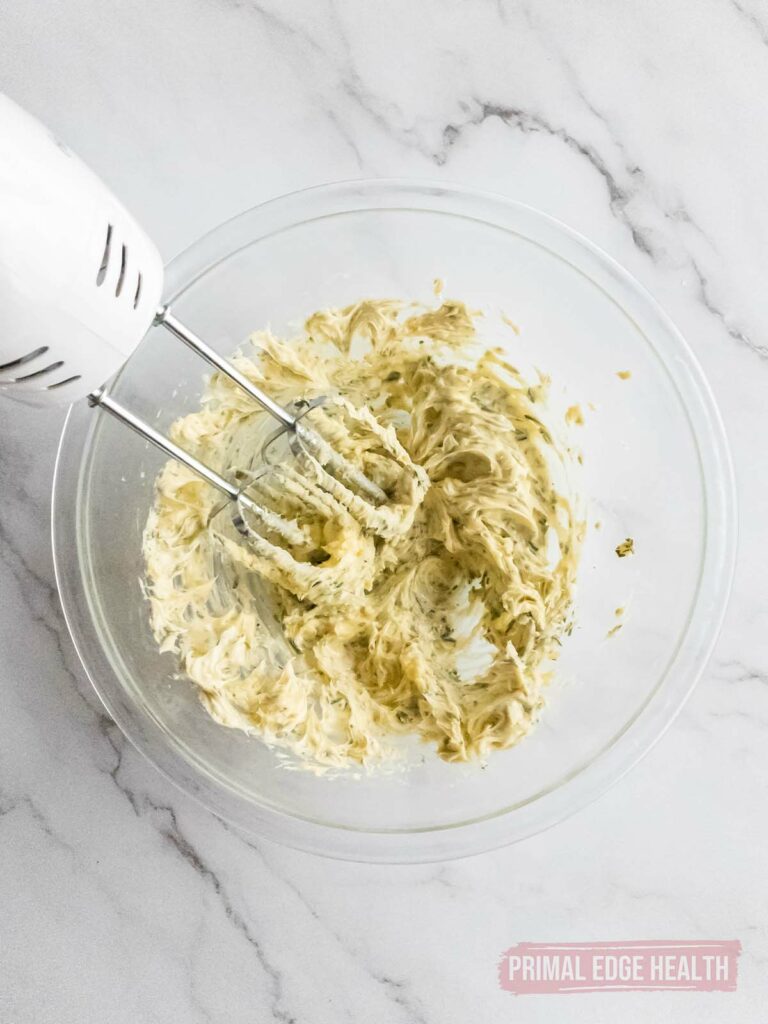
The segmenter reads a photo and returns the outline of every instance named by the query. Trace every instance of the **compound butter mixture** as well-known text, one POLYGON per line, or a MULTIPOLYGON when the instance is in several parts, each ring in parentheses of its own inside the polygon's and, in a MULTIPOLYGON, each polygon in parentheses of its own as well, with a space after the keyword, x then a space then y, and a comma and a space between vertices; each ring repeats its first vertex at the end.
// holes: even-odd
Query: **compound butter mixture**
MULTIPOLYGON (((556 443, 545 421, 548 380, 540 376, 532 385, 494 349, 481 344, 475 327, 479 316, 453 300, 434 309, 370 300, 310 316, 301 337, 288 343, 265 332, 254 335, 252 357, 236 356, 237 367, 282 404, 332 394, 341 398, 317 419, 324 437, 365 472, 389 486, 389 506, 351 505, 328 498, 302 471, 287 468, 272 491, 273 507, 312 535, 311 554, 273 558, 262 545, 237 541, 218 494, 184 467, 171 461, 158 476, 155 501, 145 532, 146 582, 154 631, 162 650, 173 651, 216 722, 254 732, 315 769, 375 764, 401 755, 405 735, 427 742, 447 761, 466 761, 518 743, 534 725, 563 634, 569 631, 573 590, 584 528, 565 493, 570 454, 556 443), (345 410, 362 410, 346 427, 333 436, 334 416, 345 418, 345 410), (395 458, 404 472, 387 477, 395 458)), ((200 409, 174 424, 173 438, 225 473, 258 463, 262 440, 271 428, 264 414, 224 376, 213 376, 200 409)))

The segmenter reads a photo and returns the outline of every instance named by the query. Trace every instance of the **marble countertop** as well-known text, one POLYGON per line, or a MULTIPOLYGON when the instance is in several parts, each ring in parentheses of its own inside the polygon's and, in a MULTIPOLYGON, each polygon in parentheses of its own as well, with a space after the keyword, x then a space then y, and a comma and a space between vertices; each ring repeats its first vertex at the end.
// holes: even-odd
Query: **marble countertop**
POLYGON ((768 995, 765 862, 768 851, 768 602, 767 487, 764 431, 768 423, 768 189, 768 6, 764 0, 591 0, 575 5, 556 0, 317 0, 134 0, 129 4, 45 0, 35 4, 5 4, 0 12, 0 89, 44 119, 109 182, 170 255, 210 227, 262 199, 321 180, 386 175, 438 177, 504 193, 547 211, 591 237, 649 287, 686 335, 713 385, 733 447, 741 506, 740 555, 729 613, 709 667, 685 709, 660 743, 622 783, 574 818, 513 848, 440 866, 386 867, 333 862, 243 839, 173 788, 130 747, 103 716, 69 641, 54 587, 49 539, 49 490, 62 412, 34 412, 0 403, 0 1016, 1 1024, 333 1022, 366 1020, 408 1024, 484 1021, 710 1021, 759 1019, 768 995), (672 938, 740 939, 743 945, 737 992, 511 997, 496 986, 499 952, 517 941, 672 938))

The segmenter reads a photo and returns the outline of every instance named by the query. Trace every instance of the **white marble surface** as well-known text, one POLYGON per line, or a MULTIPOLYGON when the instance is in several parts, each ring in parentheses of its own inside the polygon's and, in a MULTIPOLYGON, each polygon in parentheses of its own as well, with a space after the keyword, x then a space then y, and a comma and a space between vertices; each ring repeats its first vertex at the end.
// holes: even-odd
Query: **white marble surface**
POLYGON ((657 296, 690 340, 714 387, 733 445, 741 501, 741 552, 730 611, 712 662, 684 712, 654 751, 620 785, 575 818, 514 848, 443 866, 393 868, 329 862, 264 844, 248 844, 170 786, 125 743, 98 707, 68 639, 54 589, 48 535, 50 481, 61 415, 0 406, 0 1018, 2 1024, 181 1022, 494 1022, 758 1020, 768 996, 765 863, 768 850, 768 604, 766 429, 768 425, 768 178, 768 4, 763 0, 527 0, 282 0, 172 0, 98 4, 90 0, 40 0, 0 8, 0 88, 43 118, 99 171, 156 236, 167 256, 225 217, 264 198, 320 180, 391 174, 439 177, 493 189, 538 206, 583 231, 620 260, 657 296), (497 990, 495 968, 500 951, 516 941, 667 937, 739 938, 744 946, 736 994, 636 994, 512 997, 497 990))

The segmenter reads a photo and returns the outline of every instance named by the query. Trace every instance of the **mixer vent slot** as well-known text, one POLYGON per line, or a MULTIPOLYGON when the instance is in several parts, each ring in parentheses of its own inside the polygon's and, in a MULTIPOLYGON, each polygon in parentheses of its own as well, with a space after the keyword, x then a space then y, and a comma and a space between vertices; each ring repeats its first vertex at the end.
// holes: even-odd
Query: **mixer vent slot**
POLYGON ((77 374, 47 386, 47 390, 55 390, 62 387, 75 382, 81 379, 81 375, 77 374))
POLYGON ((105 279, 109 264, 113 231, 113 226, 109 223, 107 230, 104 249, 99 270, 97 275, 96 282, 97 286, 101 286, 105 279))
POLYGON ((64 365, 64 361, 60 360, 47 366, 19 377, 15 378, 15 382, 18 383, 38 378, 46 375, 60 368, 64 365))
POLYGON ((18 358, 0 365, 0 372, 16 368, 25 364, 45 353, 49 350, 49 346, 42 346, 18 358))
POLYGON ((123 244, 121 248, 121 261, 120 270, 115 292, 116 297, 119 297, 122 291, 126 271, 127 255, 127 250, 125 245, 123 244))
POLYGON ((140 301, 142 288, 142 276, 139 271, 133 306, 134 309, 137 309, 140 301))

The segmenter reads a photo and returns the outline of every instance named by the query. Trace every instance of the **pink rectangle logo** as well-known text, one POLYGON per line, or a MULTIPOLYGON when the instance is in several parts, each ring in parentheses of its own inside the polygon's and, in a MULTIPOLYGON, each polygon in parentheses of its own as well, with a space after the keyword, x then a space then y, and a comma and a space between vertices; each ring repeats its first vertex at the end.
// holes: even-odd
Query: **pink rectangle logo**
POLYGON ((611 991, 685 990, 735 992, 737 981, 737 962, 742 946, 738 940, 661 940, 651 941, 572 943, 558 944, 523 942, 502 953, 498 968, 500 988, 515 994, 534 994, 611 991))

